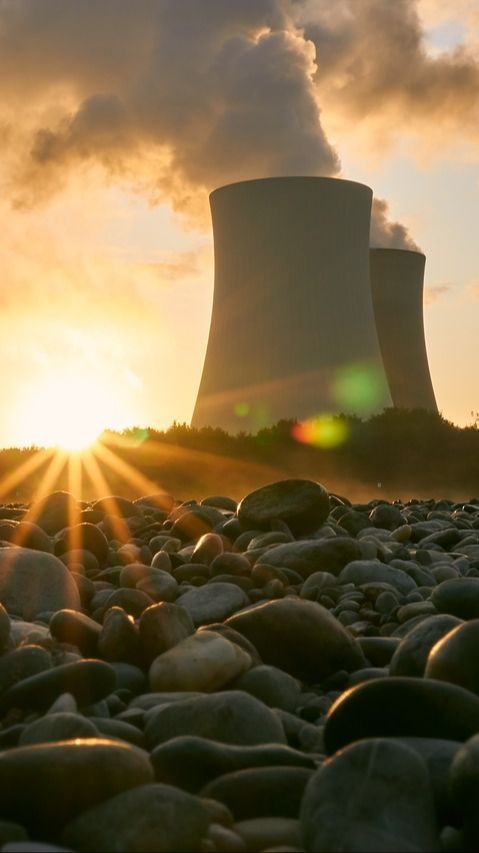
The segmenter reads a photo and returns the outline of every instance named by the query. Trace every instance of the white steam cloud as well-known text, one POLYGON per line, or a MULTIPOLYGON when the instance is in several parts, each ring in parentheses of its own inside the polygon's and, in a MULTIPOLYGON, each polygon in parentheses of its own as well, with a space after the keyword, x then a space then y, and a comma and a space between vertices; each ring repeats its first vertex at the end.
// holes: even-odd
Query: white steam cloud
MULTIPOLYGON (((339 176, 341 161, 322 128, 320 106, 354 125, 364 123, 386 136, 399 126, 419 131, 453 128, 477 138, 479 102, 479 65, 465 46, 446 56, 428 56, 416 0, 261 0, 40 0, 0 0, 0 152, 3 156, 4 186, 16 205, 30 205, 62 188, 72 172, 100 166, 111 180, 121 180, 154 201, 169 199, 176 208, 202 214, 206 192, 221 184, 249 178, 297 174, 339 176)), ((386 203, 377 199, 373 209, 372 240, 374 246, 416 248, 405 227, 388 221, 386 203)))

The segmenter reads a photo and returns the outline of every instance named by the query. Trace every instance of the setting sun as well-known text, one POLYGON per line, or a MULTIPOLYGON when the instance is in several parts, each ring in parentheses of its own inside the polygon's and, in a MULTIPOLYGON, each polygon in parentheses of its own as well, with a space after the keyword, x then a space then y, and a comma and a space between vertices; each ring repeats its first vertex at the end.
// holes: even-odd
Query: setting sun
POLYGON ((85 449, 95 442, 104 429, 111 425, 115 419, 117 404, 116 393, 92 373, 77 373, 65 371, 48 378, 29 389, 24 399, 20 421, 24 438, 27 443, 48 447, 57 447, 70 452, 77 452, 85 449))

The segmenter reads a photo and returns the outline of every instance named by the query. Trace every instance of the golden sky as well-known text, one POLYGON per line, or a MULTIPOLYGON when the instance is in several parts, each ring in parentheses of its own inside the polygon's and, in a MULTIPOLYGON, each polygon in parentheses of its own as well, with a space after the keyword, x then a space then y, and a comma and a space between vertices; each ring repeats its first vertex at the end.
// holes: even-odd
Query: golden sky
POLYGON ((439 406, 445 416, 463 425, 479 407, 478 357, 479 269, 476 226, 479 219, 479 14, 476 0, 303 0, 24 0, 0 1, 0 217, 0 296, 1 374, 4 403, 0 420, 0 446, 54 442, 75 423, 75 411, 88 412, 92 431, 138 425, 162 428, 191 417, 203 362, 212 300, 212 245, 207 204, 208 192, 225 182, 269 175, 308 174, 334 175, 366 182, 389 207, 375 207, 374 232, 377 245, 419 245, 428 256, 425 320, 431 371, 439 406))

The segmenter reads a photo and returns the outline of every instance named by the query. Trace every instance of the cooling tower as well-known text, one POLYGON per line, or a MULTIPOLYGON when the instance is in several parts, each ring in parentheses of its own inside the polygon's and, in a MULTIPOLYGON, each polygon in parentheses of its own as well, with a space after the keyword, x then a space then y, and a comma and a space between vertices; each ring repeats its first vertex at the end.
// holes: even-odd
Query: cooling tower
POLYGON ((379 341, 394 406, 406 408, 421 408, 438 411, 429 370, 424 334, 423 313, 423 292, 425 256, 419 252, 391 249, 372 249, 370 253, 371 285, 379 341))
POLYGON ((321 413, 354 412, 364 416, 391 404, 376 331, 369 276, 369 234, 372 191, 362 184, 328 178, 294 177, 253 180, 222 187, 210 194, 215 252, 215 282, 211 325, 204 367, 192 423, 196 427, 209 425, 235 432, 239 430, 255 431, 285 418, 306 419, 321 413))

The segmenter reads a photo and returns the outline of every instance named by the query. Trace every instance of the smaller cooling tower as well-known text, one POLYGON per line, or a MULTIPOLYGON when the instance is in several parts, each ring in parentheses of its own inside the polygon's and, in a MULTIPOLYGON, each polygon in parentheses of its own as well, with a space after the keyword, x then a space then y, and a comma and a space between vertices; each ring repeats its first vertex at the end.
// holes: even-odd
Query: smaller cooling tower
POLYGON ((371 286, 378 337, 394 406, 411 409, 421 408, 438 411, 430 375, 424 334, 423 311, 423 295, 425 256, 419 252, 393 249, 370 249, 371 286))

